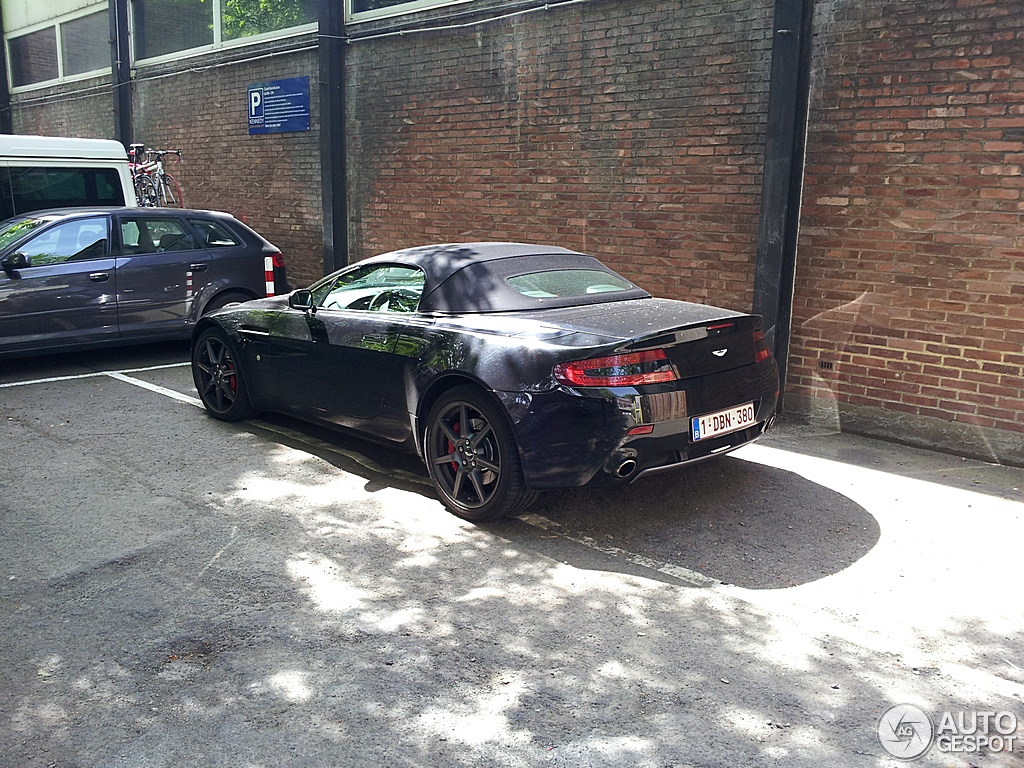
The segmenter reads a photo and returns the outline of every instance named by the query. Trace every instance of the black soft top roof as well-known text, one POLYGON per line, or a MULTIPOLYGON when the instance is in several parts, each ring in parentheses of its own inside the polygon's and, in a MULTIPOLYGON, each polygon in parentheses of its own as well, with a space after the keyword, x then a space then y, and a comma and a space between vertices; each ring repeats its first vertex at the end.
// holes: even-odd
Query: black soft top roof
POLYGON ((520 293, 506 282, 509 277, 538 272, 567 269, 581 269, 601 271, 626 280, 593 257, 561 247, 503 242, 480 242, 431 245, 393 251, 361 261, 358 265, 391 264, 417 267, 424 272, 425 280, 419 307, 420 312, 463 313, 510 311, 562 307, 651 297, 647 292, 631 283, 628 290, 574 297, 533 298, 520 293))

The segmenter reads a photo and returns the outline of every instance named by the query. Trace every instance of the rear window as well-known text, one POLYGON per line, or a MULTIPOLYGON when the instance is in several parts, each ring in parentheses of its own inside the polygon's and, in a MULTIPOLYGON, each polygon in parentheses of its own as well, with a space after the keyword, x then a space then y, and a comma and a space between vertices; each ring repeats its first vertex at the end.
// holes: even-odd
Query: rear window
MULTIPOLYGON (((462 313, 469 312, 495 312, 537 309, 548 309, 649 298, 650 294, 603 265, 596 258, 573 252, 526 254, 468 261, 464 265, 456 263, 452 272, 435 286, 427 286, 418 310, 422 312, 462 313)), ((442 269, 449 255, 441 253, 440 260, 442 269)))
POLYGON ((190 222, 200 234, 203 244, 207 247, 229 247, 241 245, 241 240, 224 225, 216 221, 205 219, 190 219, 190 222))
POLYGON ((627 291, 634 288, 631 284, 608 272, 596 270, 566 269, 531 273, 507 278, 507 283, 523 295, 532 298, 566 298, 627 291))

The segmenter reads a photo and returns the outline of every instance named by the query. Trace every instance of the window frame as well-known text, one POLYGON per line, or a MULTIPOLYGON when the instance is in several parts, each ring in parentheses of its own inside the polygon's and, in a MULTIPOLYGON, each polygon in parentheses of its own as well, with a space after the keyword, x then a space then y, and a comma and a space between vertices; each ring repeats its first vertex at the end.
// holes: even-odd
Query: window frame
POLYGON ((101 4, 95 4, 34 24, 11 31, 5 31, 3 36, 5 61, 7 66, 7 77, 10 93, 14 94, 49 87, 63 83, 85 80, 111 74, 111 66, 70 75, 65 74, 62 25, 75 20, 98 13, 109 14, 109 5, 105 2, 101 4), (47 29, 54 29, 56 41, 57 77, 24 85, 14 86, 13 76, 10 40, 47 29))
POLYGON ((344 15, 346 24, 356 24, 407 15, 446 6, 458 5, 472 2, 472 0, 407 0, 387 8, 358 12, 353 10, 353 0, 344 0, 344 15))
POLYGON ((305 24, 234 39, 223 39, 223 16, 222 0, 211 0, 213 43, 143 58, 138 55, 136 42, 139 38, 137 34, 134 2, 129 18, 129 26, 131 38, 131 57, 133 65, 143 66, 163 64, 220 50, 233 48, 313 33, 319 31, 319 20, 305 24))

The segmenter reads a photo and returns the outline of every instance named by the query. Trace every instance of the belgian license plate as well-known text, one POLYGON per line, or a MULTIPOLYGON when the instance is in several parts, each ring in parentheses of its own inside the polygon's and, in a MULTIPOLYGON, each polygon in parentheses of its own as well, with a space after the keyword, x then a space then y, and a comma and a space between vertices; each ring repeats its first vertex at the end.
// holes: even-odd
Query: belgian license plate
POLYGON ((697 417, 693 417, 691 421, 693 440, 698 441, 746 428, 755 423, 754 403, 750 402, 745 404, 721 411, 697 417))

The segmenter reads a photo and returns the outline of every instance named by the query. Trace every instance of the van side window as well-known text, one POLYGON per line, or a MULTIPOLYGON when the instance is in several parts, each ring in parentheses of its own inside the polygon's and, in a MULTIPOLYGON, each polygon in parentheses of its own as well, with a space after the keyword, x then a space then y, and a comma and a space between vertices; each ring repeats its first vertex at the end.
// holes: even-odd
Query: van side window
POLYGON ((24 167, 13 166, 0 169, 0 185, 4 216, 49 208, 102 205, 107 206, 123 206, 125 202, 118 171, 114 168, 24 167))

